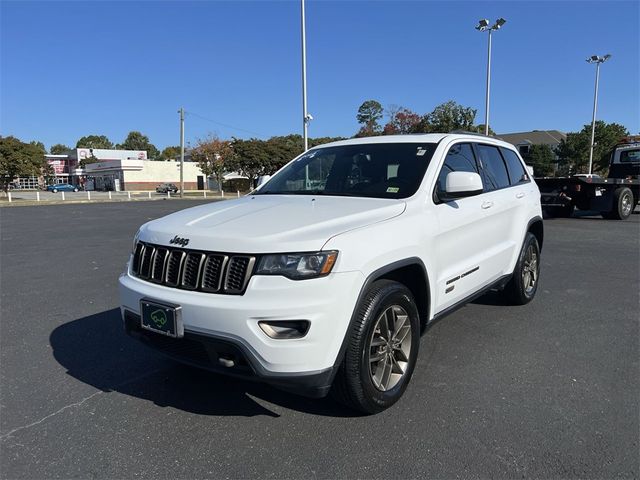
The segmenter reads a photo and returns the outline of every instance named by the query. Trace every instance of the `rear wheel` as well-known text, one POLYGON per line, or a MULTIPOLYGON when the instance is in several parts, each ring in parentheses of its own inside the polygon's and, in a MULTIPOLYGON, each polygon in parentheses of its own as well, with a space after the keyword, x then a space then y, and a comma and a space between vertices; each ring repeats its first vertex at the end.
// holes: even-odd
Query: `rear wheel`
POLYGON ((74 192, 78 192, 79 191, 78 188, 74 188, 73 190, 74 192))
POLYGON ((503 293, 510 302, 515 305, 523 305, 529 303, 534 297, 537 291, 540 268, 540 251, 537 239, 532 233, 528 232, 526 236, 511 279, 505 288, 503 293))
POLYGON ((415 367, 419 347, 420 323, 416 306, 411 292, 402 284, 388 280, 381 280, 374 283, 357 306, 355 322, 350 331, 344 360, 340 366, 332 388, 332 394, 336 400, 366 414, 372 414, 385 410, 398 401, 406 389, 415 367))
POLYGON ((633 192, 627 187, 620 187, 614 191, 613 196, 612 209, 608 212, 601 212, 602 216, 607 219, 626 220, 631 214, 635 207, 633 192))
POLYGON ((59 190, 54 188, 52 191, 53 193, 57 193, 58 191, 59 190))

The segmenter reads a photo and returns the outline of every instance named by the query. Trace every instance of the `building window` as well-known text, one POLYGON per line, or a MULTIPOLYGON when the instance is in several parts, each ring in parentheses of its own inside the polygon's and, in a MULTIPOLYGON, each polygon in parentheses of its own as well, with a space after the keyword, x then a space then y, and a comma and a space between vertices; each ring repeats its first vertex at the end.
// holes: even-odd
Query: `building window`
POLYGON ((523 156, 528 155, 530 150, 530 145, 519 145, 518 148, 518 150, 522 157, 523 156))

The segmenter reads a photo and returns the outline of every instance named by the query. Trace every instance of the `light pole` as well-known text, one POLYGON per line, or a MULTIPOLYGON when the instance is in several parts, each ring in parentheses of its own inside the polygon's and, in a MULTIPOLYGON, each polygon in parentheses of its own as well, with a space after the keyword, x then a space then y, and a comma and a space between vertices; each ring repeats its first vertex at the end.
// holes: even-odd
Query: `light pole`
POLYGON ((588 173, 592 174, 593 158, 594 145, 595 133, 595 126, 597 106, 599 75, 600 65, 612 57, 609 53, 603 56, 594 55, 586 59, 587 62, 591 64, 596 63, 596 75, 595 82, 594 99, 592 119, 592 128, 590 145, 589 164, 589 169, 588 173))
POLYGON ((489 121, 490 99, 491 64, 492 34, 492 32, 500 29, 507 21, 503 18, 498 18, 493 26, 489 27, 489 20, 485 19, 480 20, 477 26, 475 27, 478 31, 483 32, 488 31, 488 43, 487 66, 486 95, 485 102, 485 135, 489 135, 489 121))
POLYGON ((305 18, 305 0, 301 0, 301 31, 302 53, 302 74, 303 118, 303 129, 304 151, 308 150, 308 128, 309 122, 314 118, 307 112, 307 92, 306 69, 306 41, 305 18))

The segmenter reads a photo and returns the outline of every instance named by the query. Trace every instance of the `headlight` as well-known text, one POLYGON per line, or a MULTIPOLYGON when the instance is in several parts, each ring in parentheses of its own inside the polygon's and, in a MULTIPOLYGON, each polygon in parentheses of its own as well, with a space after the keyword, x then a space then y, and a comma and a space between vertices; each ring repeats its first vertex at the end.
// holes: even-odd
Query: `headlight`
POLYGON ((267 255, 261 257, 255 273, 259 275, 281 275, 294 280, 314 278, 326 275, 330 273, 335 263, 338 253, 337 251, 325 251, 327 252, 305 253, 277 254, 267 255))

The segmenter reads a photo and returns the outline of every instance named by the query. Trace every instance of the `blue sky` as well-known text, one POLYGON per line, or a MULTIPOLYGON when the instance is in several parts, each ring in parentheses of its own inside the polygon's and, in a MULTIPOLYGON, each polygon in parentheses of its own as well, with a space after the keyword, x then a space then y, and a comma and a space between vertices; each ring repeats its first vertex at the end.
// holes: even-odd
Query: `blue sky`
MULTIPOLYGON (((190 142, 211 132, 223 137, 263 137, 300 133, 301 106, 299 1, 221 2, 148 2, 103 1, 41 2, 0 0, 0 133, 30 140, 73 145, 83 135, 102 134, 119 143, 131 129, 143 131, 159 148, 179 143, 178 107, 201 116, 186 115, 186 139, 190 142), (216 124, 199 117, 204 117, 239 129, 216 124)), ((639 1, 436 2, 432 1, 307 1, 308 78, 308 103, 315 120, 311 123, 310 136, 350 136, 357 130, 356 109, 366 99, 376 99, 384 105, 401 105, 423 114, 449 99, 478 109, 477 123, 483 122, 487 38, 473 29, 479 18, 507 18, 507 23, 493 38, 491 128, 500 133, 538 129, 578 130, 591 119, 595 67, 584 62, 588 55, 611 53, 614 57, 602 67, 598 119, 621 123, 636 134, 640 129, 639 1)))

